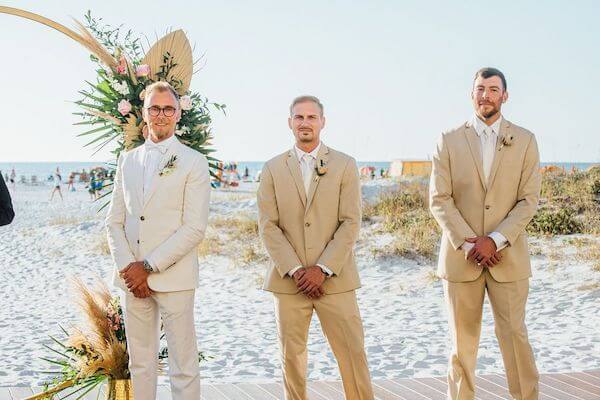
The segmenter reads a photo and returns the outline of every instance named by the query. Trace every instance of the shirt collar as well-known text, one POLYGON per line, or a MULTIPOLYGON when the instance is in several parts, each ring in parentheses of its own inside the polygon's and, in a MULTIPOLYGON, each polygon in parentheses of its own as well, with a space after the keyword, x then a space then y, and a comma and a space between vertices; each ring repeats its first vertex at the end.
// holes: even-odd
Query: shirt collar
MULTIPOLYGON (((478 136, 482 137, 480 136, 484 133, 484 129, 489 126, 476 115, 474 115, 471 122, 478 136)), ((490 126, 494 133, 499 134, 500 126, 501 123, 504 117, 500 116, 501 117, 490 126)))
POLYGON ((153 149, 157 149, 163 154, 165 154, 168 149, 176 140, 175 135, 173 135, 173 136, 158 143, 153 142, 151 139, 147 138, 144 143, 145 148, 146 150, 153 149))
POLYGON ((307 153, 302 150, 296 145, 294 147, 298 160, 301 161, 303 156, 306 154, 308 154, 314 158, 315 159, 317 158, 319 151, 321 147, 321 142, 319 142, 318 146, 309 153, 307 153))

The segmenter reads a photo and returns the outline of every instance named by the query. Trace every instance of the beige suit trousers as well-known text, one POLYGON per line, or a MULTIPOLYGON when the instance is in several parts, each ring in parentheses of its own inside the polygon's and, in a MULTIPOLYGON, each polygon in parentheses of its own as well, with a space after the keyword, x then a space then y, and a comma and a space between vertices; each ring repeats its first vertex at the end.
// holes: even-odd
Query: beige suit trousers
POLYGON ((286 400, 307 400, 306 387, 307 361, 307 342, 310 323, 314 310, 319 318, 324 333, 337 360, 347 400, 374 400, 364 344, 364 334, 362 322, 354 290, 341 293, 324 295, 318 299, 309 299, 302 294, 286 294, 274 293, 277 325, 282 357, 283 377, 286 400))
POLYGON ((129 291, 125 296, 125 324, 127 335, 128 350, 130 359, 129 364, 135 400, 156 400, 160 323, 161 317, 164 325, 169 353, 169 374, 172 399, 177 400, 200 400, 200 381, 197 343, 194 322, 194 297, 195 289, 175 292, 156 292, 150 297, 142 299, 134 297, 129 291))
POLYGON ((529 279, 500 283, 494 280, 485 267, 480 277, 474 281, 457 283, 444 280, 444 287, 449 315, 449 322, 453 347, 449 362, 448 379, 448 398, 452 400, 473 400, 475 396, 475 371, 480 335, 484 297, 486 290, 492 307, 495 323, 495 331, 503 358, 510 393, 515 400, 536 400, 539 396, 538 382, 539 378, 532 349, 529 343, 525 321, 525 310, 529 287, 529 279))

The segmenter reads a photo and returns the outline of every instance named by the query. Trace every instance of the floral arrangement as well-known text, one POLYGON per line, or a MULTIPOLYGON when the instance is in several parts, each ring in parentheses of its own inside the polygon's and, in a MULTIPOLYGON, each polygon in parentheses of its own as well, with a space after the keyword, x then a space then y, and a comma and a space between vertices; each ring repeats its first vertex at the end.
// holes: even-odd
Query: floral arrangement
POLYGON ((76 114, 83 119, 75 125, 89 125, 90 129, 78 135, 92 137, 86 146, 95 146, 95 152, 110 144, 114 144, 113 154, 117 157, 122 151, 132 149, 143 143, 145 124, 142 117, 142 112, 146 86, 157 81, 165 81, 171 84, 180 95, 181 119, 176 128, 176 133, 181 142, 207 156, 211 167, 211 175, 215 175, 217 160, 209 156, 214 150, 209 148, 212 137, 210 108, 225 112, 225 105, 210 102, 203 96, 189 89, 194 66, 191 47, 184 33, 180 30, 169 33, 152 46, 148 51, 144 51, 140 38, 135 38, 131 30, 124 33, 121 28, 102 24, 102 20, 93 18, 89 10, 85 16, 85 26, 80 24, 81 34, 95 46, 85 46, 92 49, 91 59, 97 64, 97 79, 96 83, 86 82, 89 88, 78 92, 84 97, 75 103, 84 109, 76 114))
MULTIPOLYGON (((114 297, 100 278, 93 289, 87 286, 80 279, 73 279, 78 306, 82 312, 83 322, 80 326, 73 326, 69 331, 60 326, 66 339, 62 341, 51 336, 55 346, 44 346, 59 358, 42 358, 60 369, 46 372, 55 376, 51 381, 45 384, 42 393, 29 397, 28 400, 53 399, 56 394, 61 393, 62 399, 72 396, 77 399, 83 397, 106 380, 130 379, 125 328, 122 309, 118 297, 114 297), (68 392, 65 396, 62 392, 68 392)), ((168 356, 167 348, 163 347, 157 356, 159 360, 159 373, 165 373, 168 356)), ((208 359, 200 352, 198 356, 199 362, 208 359)), ((161 339, 165 337, 163 332, 161 339)))

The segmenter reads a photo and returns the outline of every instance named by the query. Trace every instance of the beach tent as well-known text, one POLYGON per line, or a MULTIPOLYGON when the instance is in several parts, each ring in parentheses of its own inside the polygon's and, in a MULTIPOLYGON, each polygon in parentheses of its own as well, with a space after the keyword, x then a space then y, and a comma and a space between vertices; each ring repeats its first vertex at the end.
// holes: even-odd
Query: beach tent
POLYGON ((389 175, 391 177, 427 177, 431 174, 432 164, 430 160, 406 160, 398 159, 392 161, 390 166, 389 175))

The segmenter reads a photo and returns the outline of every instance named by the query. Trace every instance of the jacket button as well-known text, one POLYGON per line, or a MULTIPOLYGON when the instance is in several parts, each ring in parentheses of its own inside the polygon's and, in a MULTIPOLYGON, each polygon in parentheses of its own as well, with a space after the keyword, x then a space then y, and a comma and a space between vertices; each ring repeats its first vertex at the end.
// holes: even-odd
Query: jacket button
POLYGON ((142 216, 141 215, 140 220, 144 221, 146 219, 144 218, 146 217, 142 216))
POLYGON ((308 227, 310 226, 310 222, 305 222, 305 226, 308 227))
POLYGON ((491 209, 490 208, 490 205, 486 205, 485 208, 487 210, 491 209))

